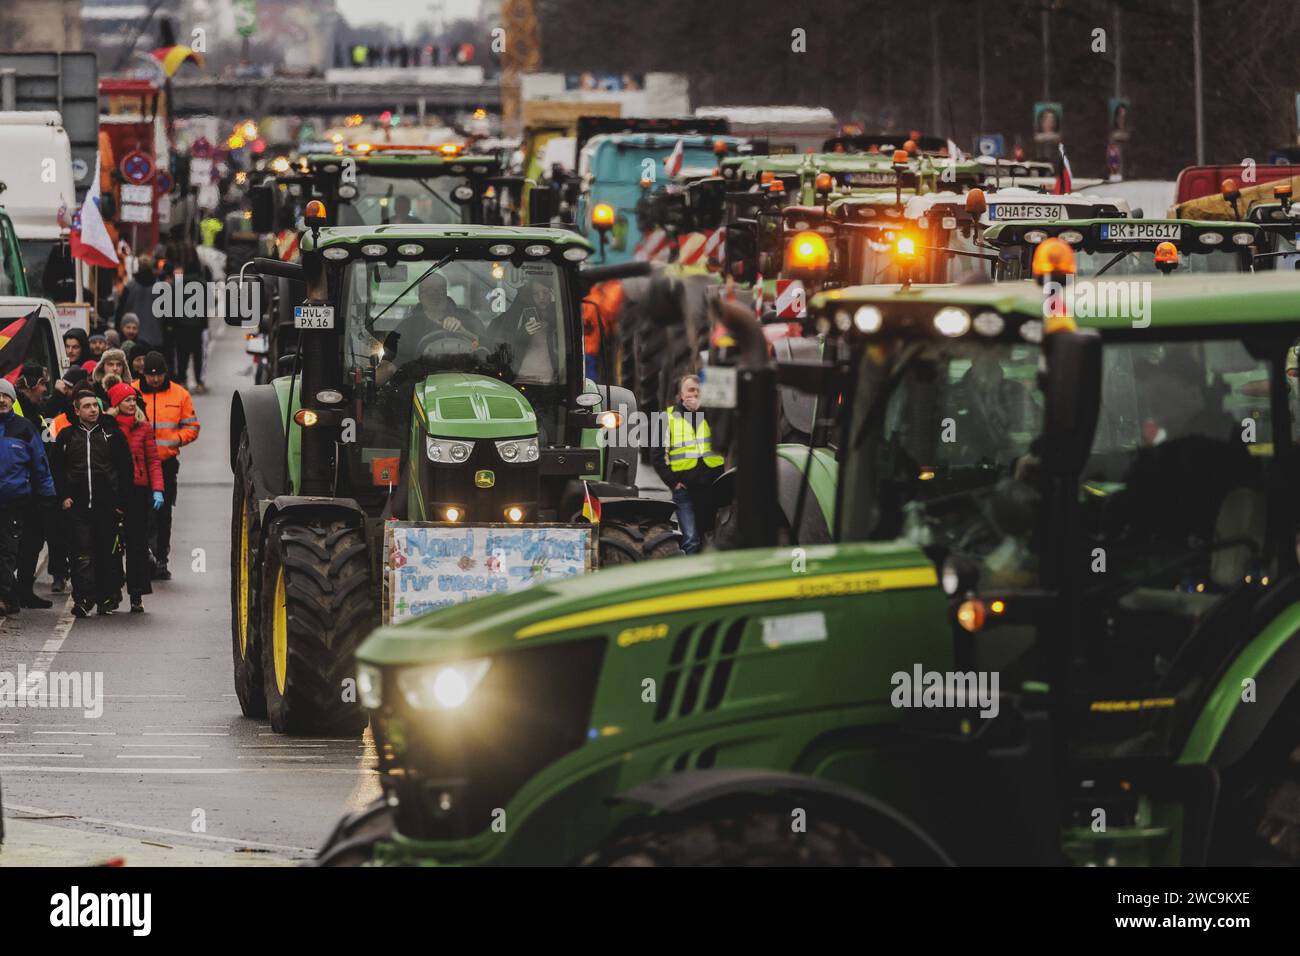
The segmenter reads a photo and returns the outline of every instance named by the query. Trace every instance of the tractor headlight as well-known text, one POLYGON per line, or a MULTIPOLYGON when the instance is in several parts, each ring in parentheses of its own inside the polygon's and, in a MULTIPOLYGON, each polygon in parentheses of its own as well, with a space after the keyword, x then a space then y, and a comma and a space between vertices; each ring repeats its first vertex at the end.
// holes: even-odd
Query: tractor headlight
POLYGON ((404 669, 397 674, 397 685, 409 706, 416 710, 457 709, 465 705, 486 676, 491 664, 490 659, 484 658, 443 665, 437 665, 404 669))
POLYGON ((378 709, 382 704, 382 672, 377 668, 364 663, 358 662, 357 667, 357 678, 358 700, 363 707, 371 710, 378 709))
POLYGON ((431 436, 426 436, 426 451, 429 461, 437 463, 462 463, 468 460, 473 450, 473 443, 469 442, 435 438, 431 436))
POLYGON ((340 198, 352 200, 357 194, 358 190, 356 186, 351 184, 342 184, 337 188, 337 193, 340 198))
POLYGON ((539 446, 537 437, 497 441, 496 448, 502 460, 511 463, 523 463, 537 461, 539 456, 539 446))

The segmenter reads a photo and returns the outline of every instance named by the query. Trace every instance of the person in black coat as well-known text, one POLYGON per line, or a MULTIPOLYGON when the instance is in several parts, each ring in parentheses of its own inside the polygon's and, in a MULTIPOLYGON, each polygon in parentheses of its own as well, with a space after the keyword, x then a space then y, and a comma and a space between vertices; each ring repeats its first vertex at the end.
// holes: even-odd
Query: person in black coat
POLYGON ((74 423, 60 432, 55 443, 54 478, 67 525, 72 562, 73 615, 82 619, 98 606, 99 615, 112 615, 121 599, 113 591, 121 576, 113 571, 113 551, 126 498, 133 484, 133 470, 130 450, 124 435, 110 418, 101 414, 99 399, 91 389, 82 389, 73 394, 74 423))

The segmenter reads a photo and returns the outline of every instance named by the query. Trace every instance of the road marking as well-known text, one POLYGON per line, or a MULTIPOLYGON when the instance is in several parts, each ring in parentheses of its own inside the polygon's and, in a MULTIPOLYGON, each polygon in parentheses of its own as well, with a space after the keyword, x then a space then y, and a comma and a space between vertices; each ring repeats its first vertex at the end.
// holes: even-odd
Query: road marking
POLYGON ((62 814, 52 811, 28 806, 8 804, 8 808, 24 813, 52 817, 69 818, 81 822, 143 832, 155 833, 232 845, 280 850, 299 853, 315 854, 315 849, 260 842, 173 829, 141 825, 118 821, 72 814, 62 814))
POLYGON ((266 755, 248 756, 239 756, 235 759, 242 760, 315 760, 324 759, 322 755, 290 755, 264 754, 266 755))
POLYGON ((207 744, 187 743, 176 742, 178 743, 150 743, 144 744, 124 743, 119 745, 123 748, 157 748, 161 747, 170 748, 208 748, 212 745, 207 744))
MULTIPOLYGON (((0 753, 0 758, 7 757, 22 757, 29 760, 32 756, 38 756, 42 759, 79 759, 84 758, 84 754, 66 754, 44 753, 38 755, 19 753, 0 753)), ((15 768, 18 769, 26 769, 24 768, 15 768)))
MULTIPOLYGON (((361 743, 361 739, 356 737, 346 738, 323 738, 317 737, 312 739, 317 742, 323 742, 327 743, 334 742, 357 743, 361 743)), ((283 735, 275 733, 259 733, 258 737, 282 737, 283 735)))
POLYGON ((70 731, 32 731, 33 735, 64 735, 87 736, 117 736, 116 732, 92 732, 70 731))
POLYGON ((104 694, 103 697, 110 699, 184 699, 184 695, 174 694, 104 694))
POLYGON ((201 759, 201 755, 183 755, 161 754, 150 754, 126 755, 118 754, 115 759, 159 759, 163 760, 170 759, 186 759, 197 760, 201 759))
POLYGON ((206 731, 204 732, 143 732, 140 736, 163 736, 167 737, 184 736, 229 736, 228 732, 216 732, 206 731))
POLYGON ((67 637, 75 620, 71 613, 73 602, 72 596, 68 595, 62 613, 54 628, 54 636, 45 642, 41 652, 28 672, 26 686, 36 686, 45 676, 67 637))
MULTIPOLYGON (((7 772, 21 771, 26 772, 92 774, 173 774, 184 775, 297 773, 310 774, 335 774, 378 773, 377 768, 367 767, 344 768, 322 767, 296 769, 288 768, 194 768, 190 769, 174 768, 133 768, 99 767, 73 768, 54 766, 24 765, 7 767, 7 772)), ((13 754, 9 756, 41 757, 66 756, 45 754, 13 754)))
POLYGON ((241 749, 260 749, 283 748, 311 748, 324 749, 329 745, 322 743, 285 743, 283 744, 241 744, 237 746, 241 749))

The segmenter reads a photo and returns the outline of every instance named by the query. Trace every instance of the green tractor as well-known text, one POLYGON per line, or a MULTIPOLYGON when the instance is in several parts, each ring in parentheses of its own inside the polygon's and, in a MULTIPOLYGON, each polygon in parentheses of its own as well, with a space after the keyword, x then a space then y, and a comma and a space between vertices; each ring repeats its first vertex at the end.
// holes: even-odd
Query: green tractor
POLYGON ((395 555, 388 532, 403 525, 432 529, 419 546, 460 562, 423 582, 428 600, 409 609, 450 604, 462 587, 507 591, 519 583, 489 552, 492 540, 534 549, 527 581, 558 572, 551 552, 557 529, 593 528, 581 570, 680 553, 671 502, 637 497, 638 448, 612 440, 637 407, 627 390, 597 385, 583 374, 579 302, 595 277, 634 273, 636 265, 584 272, 579 265, 591 253, 587 242, 569 231, 480 226, 393 225, 374 227, 324 227, 319 203, 310 208, 301 264, 257 259, 257 272, 305 284, 306 302, 297 307, 286 372, 269 384, 238 390, 231 408, 230 459, 235 478, 232 520, 232 631, 235 686, 244 715, 269 718, 274 731, 290 733, 357 732, 366 718, 349 689, 355 647, 374 626, 390 618, 395 555), (498 529, 483 542, 474 529, 498 529))
POLYGON ((834 543, 804 548, 753 547, 550 584, 375 631, 356 653, 372 721, 385 799, 342 820, 320 853, 320 863, 519 864, 1195 864, 1295 859, 1300 853, 1296 748, 1300 740, 1300 573, 1296 556, 1297 402, 1287 374, 1300 330, 1294 283, 1275 276, 1219 276, 1153 282, 1150 326, 1136 329, 1127 317, 1044 320, 1043 294, 1031 283, 826 291, 812 305, 849 351, 845 361, 774 369, 752 318, 726 313, 742 350, 737 399, 756 421, 738 495, 749 545, 771 540, 773 410, 778 380, 817 390, 828 376, 844 391, 834 543))

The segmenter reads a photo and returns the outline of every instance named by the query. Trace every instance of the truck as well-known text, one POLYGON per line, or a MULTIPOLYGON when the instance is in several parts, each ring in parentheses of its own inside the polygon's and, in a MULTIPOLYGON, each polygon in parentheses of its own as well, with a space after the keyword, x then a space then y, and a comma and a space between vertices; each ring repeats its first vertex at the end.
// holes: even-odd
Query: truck
POLYGON ((27 276, 27 287, 41 296, 56 301, 72 301, 78 297, 69 240, 72 218, 76 210, 70 141, 58 113, 51 111, 0 112, 0 135, 7 145, 0 153, 0 200, 19 243, 27 276))

